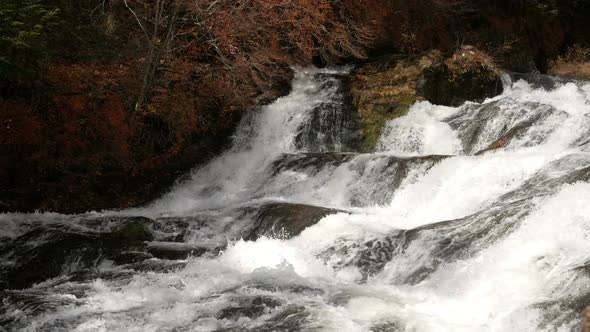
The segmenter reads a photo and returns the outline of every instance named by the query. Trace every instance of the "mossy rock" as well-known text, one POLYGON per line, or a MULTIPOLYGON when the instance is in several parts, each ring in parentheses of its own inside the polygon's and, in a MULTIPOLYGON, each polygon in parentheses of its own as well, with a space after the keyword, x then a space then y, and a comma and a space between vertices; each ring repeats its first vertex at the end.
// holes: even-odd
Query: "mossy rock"
POLYGON ((125 225, 111 232, 110 235, 111 240, 119 242, 123 242, 130 245, 135 245, 143 243, 145 241, 149 241, 153 240, 153 236, 147 226, 148 224, 152 223, 152 219, 137 217, 132 219, 125 225))
POLYGON ((358 109, 361 119, 362 150, 370 152, 375 149, 383 128, 388 121, 406 114, 413 103, 421 99, 416 93, 416 84, 417 78, 422 71, 422 67, 441 60, 438 52, 434 51, 419 57, 404 57, 394 56, 384 57, 366 65, 358 70, 352 78, 351 89, 353 104, 358 109))
POLYGON ((441 65, 425 69, 419 80, 418 89, 418 93, 433 104, 440 105, 457 107, 468 101, 481 102, 487 98, 493 97, 501 93, 503 89, 500 77, 494 72, 483 67, 473 68, 457 74, 452 72, 446 64, 441 65))
POLYGON ((358 109, 361 119, 362 150, 370 152, 375 149, 383 128, 388 121, 407 114, 409 107, 421 98, 416 95, 416 83, 418 75, 422 72, 422 66, 441 61, 439 52, 433 51, 420 57, 392 56, 383 57, 360 68, 353 76, 351 86, 353 105, 358 109))
POLYGON ((439 51, 433 50, 420 55, 382 57, 361 67, 352 77, 351 90, 353 105, 358 109, 361 119, 362 149, 367 152, 374 151, 384 127, 388 121, 405 115, 414 103, 421 100, 427 100, 434 104, 449 106, 458 106, 467 101, 481 102, 502 92, 501 73, 491 58, 472 46, 462 46, 451 57, 445 58, 439 51))
POLYGON ((373 151, 378 143, 382 130, 388 121, 402 116, 406 115, 410 108, 416 101, 416 96, 401 96, 389 103, 376 103, 371 105, 365 109, 360 111, 362 115, 361 122, 361 127, 363 143, 362 149, 365 151, 373 151))

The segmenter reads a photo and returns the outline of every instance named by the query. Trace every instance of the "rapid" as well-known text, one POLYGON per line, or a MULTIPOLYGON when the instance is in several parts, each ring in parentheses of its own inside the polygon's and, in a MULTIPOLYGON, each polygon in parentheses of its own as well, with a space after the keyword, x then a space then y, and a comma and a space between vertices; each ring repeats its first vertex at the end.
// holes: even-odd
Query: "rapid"
POLYGON ((590 300, 590 83, 535 76, 505 78, 504 93, 481 103, 468 102, 456 109, 418 101, 405 116, 387 122, 373 153, 358 150, 358 114, 347 105, 343 84, 350 69, 304 69, 297 69, 290 93, 244 118, 234 136, 232 147, 215 159, 182 177, 170 191, 147 206, 124 210, 91 212, 77 216, 51 213, 0 214, 0 330, 47 331, 447 331, 579 331, 582 311, 590 300), (121 226, 139 220, 148 226, 149 240, 121 249, 106 236, 121 226))

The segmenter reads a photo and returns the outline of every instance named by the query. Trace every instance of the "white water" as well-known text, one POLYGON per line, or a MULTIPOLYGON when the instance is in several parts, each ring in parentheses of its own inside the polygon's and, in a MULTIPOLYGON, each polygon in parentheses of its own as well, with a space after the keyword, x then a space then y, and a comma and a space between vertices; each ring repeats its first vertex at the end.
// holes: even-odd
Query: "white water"
MULTIPOLYGON (((590 297, 590 275, 582 269, 590 260, 590 184, 579 173, 590 166, 590 155, 582 145, 590 137, 590 84, 568 83, 546 91, 519 80, 502 95, 478 105, 469 103, 459 108, 440 107, 424 102, 414 105, 407 116, 388 122, 374 154, 334 154, 338 162, 310 161, 321 156, 304 154, 295 145, 296 134, 315 109, 335 98, 338 88, 323 83, 333 78, 317 77, 317 69, 298 70, 291 94, 265 107, 244 122, 236 134, 234 147, 217 159, 195 171, 168 194, 145 208, 86 216, 129 215, 190 217, 207 215, 215 221, 189 230, 188 242, 197 244, 230 242, 218 256, 189 258, 186 265, 172 272, 135 272, 126 279, 102 278, 83 283, 69 282, 52 287, 51 281, 36 288, 50 291, 56 309, 33 314, 17 308, 7 316, 20 318, 24 330, 121 331, 515 331, 577 331, 579 310, 590 297), (250 219, 226 211, 270 200, 330 207, 349 211, 330 215, 291 239, 263 237, 251 242, 239 238, 240 231, 250 219), (258 296, 269 297, 281 303, 251 317, 221 318, 220 311, 258 296), (526 121, 531 121, 514 135, 503 148, 475 155, 526 121), (414 157, 445 154, 443 159, 414 157), (83 287, 82 295, 71 290, 83 287)), ((13 238, 31 228, 32 218, 42 223, 62 223, 78 218, 58 215, 0 215, 0 221, 13 238)), ((121 271, 120 267, 103 263, 101 271, 121 271)))

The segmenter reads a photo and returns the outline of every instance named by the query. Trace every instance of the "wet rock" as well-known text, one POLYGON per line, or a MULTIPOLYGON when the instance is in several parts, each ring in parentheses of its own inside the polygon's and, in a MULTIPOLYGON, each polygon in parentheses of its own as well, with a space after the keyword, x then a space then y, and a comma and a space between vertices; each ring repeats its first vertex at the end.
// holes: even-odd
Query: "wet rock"
POLYGON ((306 228, 315 224, 327 215, 345 212, 338 210, 310 205, 287 203, 276 202, 274 203, 267 203, 261 206, 255 218, 255 226, 245 238, 248 240, 254 240, 262 236, 277 237, 287 239, 298 235, 306 228))
POLYGON ((416 101, 422 98, 416 94, 416 83, 420 74, 424 68, 441 59, 440 52, 431 52, 420 57, 385 56, 362 67, 353 75, 351 83, 351 92, 353 104, 358 110, 361 118, 361 133, 363 141, 363 150, 368 151, 374 150, 384 125, 389 120, 406 114, 410 106, 416 101))
POLYGON ((346 198, 350 206, 358 207, 387 204, 401 184, 411 173, 420 170, 425 172, 447 156, 398 157, 386 154, 319 153, 299 153, 284 155, 275 162, 272 168, 274 177, 265 183, 266 188, 283 186, 283 191, 279 192, 280 197, 290 195, 291 190, 300 190, 306 188, 305 190, 322 190, 323 185, 338 176, 342 171, 350 173, 346 198))
POLYGON ((537 132, 529 135, 535 127, 550 119, 561 120, 569 116, 565 112, 556 110, 553 106, 534 103, 524 103, 521 108, 505 107, 501 101, 493 101, 482 105, 478 104, 466 105, 457 113, 445 120, 459 135, 464 153, 477 155, 506 146, 515 140, 519 140, 521 145, 532 146, 543 143, 555 127, 549 126, 541 132, 537 127, 537 132), (502 112, 502 117, 497 116, 498 112, 502 112))
POLYGON ((287 307, 275 315, 267 322, 254 331, 266 332, 283 331, 295 332, 304 330, 303 327, 309 320, 311 314, 305 307, 292 305, 287 307))
MULTIPOLYGON (((99 279, 111 281, 115 281, 120 284, 126 284, 132 280, 135 274, 131 271, 127 269, 122 269, 120 270, 85 270, 75 271, 57 281, 57 285, 68 285, 68 283, 76 283, 79 285, 83 285, 91 282, 94 280, 99 279)), ((48 288, 55 287, 54 285, 50 285, 52 286, 47 286, 48 288)), ((68 293, 72 290, 68 288, 68 293)), ((81 297, 84 293, 79 293, 81 297)))
POLYGON ((328 100, 323 102, 316 106, 311 114, 311 118, 304 122, 303 126, 299 128, 299 132, 295 138, 295 145, 300 150, 311 152, 325 152, 329 151, 340 152, 357 151, 360 143, 359 137, 360 121, 357 109, 352 106, 351 101, 349 84, 350 79, 347 75, 317 74, 315 79, 320 79, 320 89, 330 91, 333 97, 328 100))
POLYGON ((247 317, 251 319, 254 319, 270 312, 270 310, 276 308, 282 304, 279 300, 269 297, 260 296, 252 298, 242 299, 239 301, 239 305, 226 308, 222 310, 214 316, 218 319, 222 319, 237 320, 242 317, 247 317))
MULTIPOLYGON (((488 152, 503 148, 509 145, 512 140, 516 137, 524 135, 525 132, 541 117, 536 117, 518 124, 506 132, 492 143, 485 148, 474 153, 474 155, 482 155, 488 152)), ((470 153, 474 151, 466 150, 470 153)), ((465 141, 462 142, 465 143, 465 141)))
POLYGON ((75 272, 70 275, 47 281, 28 289, 0 291, 0 331, 30 331, 33 320, 36 322, 35 329, 39 331, 59 331, 72 330, 73 326, 77 326, 76 321, 80 323, 82 319, 74 317, 51 319, 38 321, 31 317, 50 316, 66 308, 75 309, 88 303, 83 299, 94 293, 91 282, 99 278, 112 284, 123 286, 128 284, 133 279, 133 274, 127 270, 111 270, 101 272, 95 271, 85 271, 75 272), (67 324, 68 320, 73 324, 67 324))
POLYGON ((564 78, 558 77, 542 74, 538 72, 533 72, 529 73, 510 73, 509 75, 512 81, 515 82, 522 80, 530 84, 532 88, 537 89, 542 88, 546 90, 551 90, 555 88, 561 84, 566 84, 569 80, 564 78))
POLYGON ((28 290, 26 291, 12 291, 0 292, 0 299, 3 299, 0 303, 0 331, 25 331, 30 329, 30 322, 28 317, 40 315, 46 312, 51 311, 64 306, 73 306, 80 305, 75 296, 71 295, 67 296, 61 296, 54 294, 46 290, 28 290), (3 330, 4 326, 8 330, 3 330))
POLYGON ((386 121, 405 115, 416 101, 427 100, 435 104, 451 106, 458 106, 467 101, 482 101, 486 98, 496 96, 502 92, 501 71, 488 56, 471 46, 463 46, 447 59, 440 51, 430 51, 418 56, 386 56, 364 65, 352 76, 351 91, 353 105, 358 108, 361 119, 361 131, 364 151, 373 151, 386 121))
POLYGON ((153 239, 153 235, 150 231, 148 227, 149 224, 153 223, 153 220, 141 217, 135 217, 122 226, 116 229, 106 236, 112 245, 118 246, 122 243, 129 246, 136 246, 141 244, 145 241, 149 241, 153 239))
MULTIPOLYGON (((549 330, 556 327, 570 326, 572 331, 579 331, 580 326, 582 332, 590 331, 590 316, 588 304, 590 301, 590 292, 582 292, 570 295, 565 297, 533 304, 531 308, 537 311, 541 312, 540 318, 537 324, 539 330, 549 330), (571 327, 571 322, 577 323, 571 327)), ((582 283, 587 283, 586 277, 582 283)))
POLYGON ((540 171, 514 191, 505 194, 493 205, 475 214, 456 220, 447 221, 424 226, 404 232, 404 237, 399 239, 400 249, 392 262, 398 259, 404 261, 411 260, 416 268, 400 273, 395 282, 402 284, 407 283, 416 284, 428 277, 441 264, 468 258, 506 236, 516 229, 520 222, 535 208, 535 199, 553 194, 565 184, 573 183, 590 179, 590 161, 587 156, 579 155, 570 155, 554 162, 540 171), (432 254, 428 259, 412 257, 412 252, 427 244, 432 250, 432 254), (571 167, 576 164, 576 168, 571 167))
POLYGON ((496 66, 490 57, 475 48, 471 46, 463 46, 454 53, 452 57, 443 62, 437 62, 430 66, 424 69, 420 76, 417 87, 420 95, 433 104, 449 106, 458 106, 467 101, 480 102, 487 98, 493 97, 501 93, 503 90, 501 78, 501 72, 496 66))
POLYGON ((358 155, 349 153, 299 153, 295 154, 286 154, 273 163, 272 167, 273 175, 276 175, 282 172, 289 171, 301 172, 304 171, 309 175, 314 175, 324 170, 328 167, 337 167, 355 158, 358 155))
POLYGON ((438 155, 414 157, 399 157, 388 155, 379 155, 365 154, 356 159, 350 164, 350 168, 359 174, 359 179, 355 187, 351 192, 351 197, 350 202, 351 206, 369 206, 375 204, 382 205, 386 205, 390 202, 397 190, 413 171, 420 170, 425 172, 442 160, 448 157, 438 155))
POLYGON ((11 254, 1 253, 13 263, 2 274, 7 288, 21 289, 44 280, 55 277, 74 268, 90 268, 95 266, 102 255, 102 249, 96 247, 91 244, 99 242, 99 237, 92 234, 59 233, 55 231, 49 232, 42 229, 37 229, 17 239, 13 245, 6 248, 11 254), (44 241, 39 246, 32 241, 44 241))
POLYGON ((359 282, 365 282, 367 278, 380 272, 387 263, 392 259, 394 255, 400 251, 400 237, 404 235, 402 231, 396 231, 392 234, 385 236, 363 243, 350 242, 350 243, 343 242, 337 243, 323 252, 320 257, 326 261, 330 261, 337 269, 347 266, 353 266, 358 267, 362 275, 359 282))
POLYGON ((174 260, 149 259, 126 266, 138 272, 147 272, 168 273, 176 271, 181 269, 186 266, 186 262, 174 260))
POLYGON ((19 289, 26 288, 36 283, 62 275, 66 275, 76 271, 95 268, 106 259, 122 264, 140 261, 150 258, 149 254, 145 254, 137 251, 142 251, 144 242, 153 238, 147 227, 151 220, 146 218, 129 218, 120 220, 122 225, 107 233, 86 233, 72 229, 51 229, 37 228, 17 238, 11 243, 1 248, 0 256, 6 263, 0 271, 0 279, 4 287, 10 289, 19 289))
POLYGON ((243 323, 238 326, 224 328, 216 330, 216 332, 275 332, 279 331, 283 332, 297 332, 310 330, 305 328, 305 325, 309 322, 311 313, 301 306, 290 305, 279 311, 262 324, 255 324, 255 326, 245 326, 243 323))
POLYGON ((114 262, 119 265, 130 264, 140 262, 155 257, 151 255, 151 254, 139 251, 126 251, 117 255, 113 258, 114 262))
POLYGON ((150 225, 150 229, 154 236, 158 241, 175 242, 183 242, 190 226, 200 227, 206 222, 198 218, 157 218, 154 223, 150 225))
POLYGON ((151 242, 147 243, 146 250, 149 254, 155 257, 163 259, 174 260, 181 260, 185 259, 189 257, 197 257, 203 255, 209 249, 200 247, 190 244, 170 242, 151 242))
POLYGON ((258 280, 254 280, 246 283, 244 287, 245 290, 252 289, 265 291, 272 292, 280 292, 301 294, 305 295, 314 296, 320 296, 324 295, 324 291, 320 288, 315 287, 307 283, 303 282, 295 282, 291 281, 286 283, 279 282, 279 280, 267 281, 258 280))
POLYGON ((371 332, 400 332, 405 330, 404 326, 400 322, 392 321, 384 321, 386 322, 382 322, 372 325, 370 329, 371 332))
POLYGON ((337 243, 319 256, 325 260, 330 260, 336 267, 357 266, 362 275, 361 281, 382 271, 386 266, 395 270, 390 281, 394 284, 418 284, 427 278, 442 264, 469 258, 503 238, 516 229, 521 221, 535 208, 535 199, 553 194, 565 184, 590 180, 590 159, 585 154, 573 154, 553 162, 526 181, 518 188, 500 197, 496 203, 478 212, 463 218, 435 223, 408 230, 396 230, 382 237, 363 243, 337 243), (425 246, 429 248, 431 255, 419 255, 425 246), (337 257, 346 257, 346 260, 333 262, 337 257), (404 270, 398 270, 396 266, 405 266, 404 270))

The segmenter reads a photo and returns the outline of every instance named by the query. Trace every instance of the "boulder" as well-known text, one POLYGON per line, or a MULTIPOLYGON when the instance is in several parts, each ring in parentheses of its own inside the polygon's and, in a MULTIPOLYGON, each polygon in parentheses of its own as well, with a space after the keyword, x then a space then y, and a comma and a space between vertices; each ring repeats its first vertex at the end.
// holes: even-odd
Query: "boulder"
POLYGON ((287 239, 298 235, 306 228, 315 224, 327 215, 345 212, 339 210, 309 205, 277 202, 262 204, 255 217, 255 226, 244 239, 255 240, 261 236, 278 237, 287 239))
POLYGON ((176 260, 182 260, 186 259, 190 257, 194 257, 201 256, 209 250, 207 248, 199 247, 192 244, 187 243, 169 242, 148 242, 146 245, 146 251, 153 256, 161 259, 176 260))
POLYGON ((223 309, 214 316, 218 319, 237 320, 242 317, 247 317, 251 319, 256 319, 264 314, 269 313, 271 309, 281 306, 282 302, 272 297, 258 296, 241 299, 237 299, 238 305, 233 305, 223 309))
POLYGON ((154 222, 150 219, 141 217, 134 217, 120 227, 114 230, 109 234, 107 235, 106 240, 112 245, 116 247, 124 246, 131 247, 136 247, 142 245, 144 241, 149 241, 153 239, 153 235, 147 226, 154 222))
POLYGON ((463 46, 444 62, 437 62, 423 70, 421 74, 417 86, 419 96, 420 95, 433 104, 449 106, 459 106, 467 101, 481 102, 487 98, 493 97, 501 93, 503 90, 501 79, 501 72, 496 66, 491 58, 482 52, 471 46, 463 46))
POLYGON ((420 57, 410 57, 390 55, 382 57, 361 67, 352 77, 351 84, 352 103, 358 109, 361 119, 361 134, 363 142, 363 150, 372 151, 377 143, 383 127, 388 120, 405 115, 412 104, 422 98, 416 94, 416 83, 421 72, 434 62, 441 61, 442 57, 438 51, 432 51, 420 57))
POLYGON ((482 101, 486 98, 492 97, 502 92, 501 71, 494 63, 491 58, 472 46, 463 46, 447 59, 440 51, 434 50, 415 56, 388 55, 362 66, 353 76, 351 80, 352 103, 359 110, 363 145, 363 150, 368 151, 374 150, 386 121, 405 115, 416 101, 427 100, 434 104, 449 106, 457 106, 467 101, 482 101))

